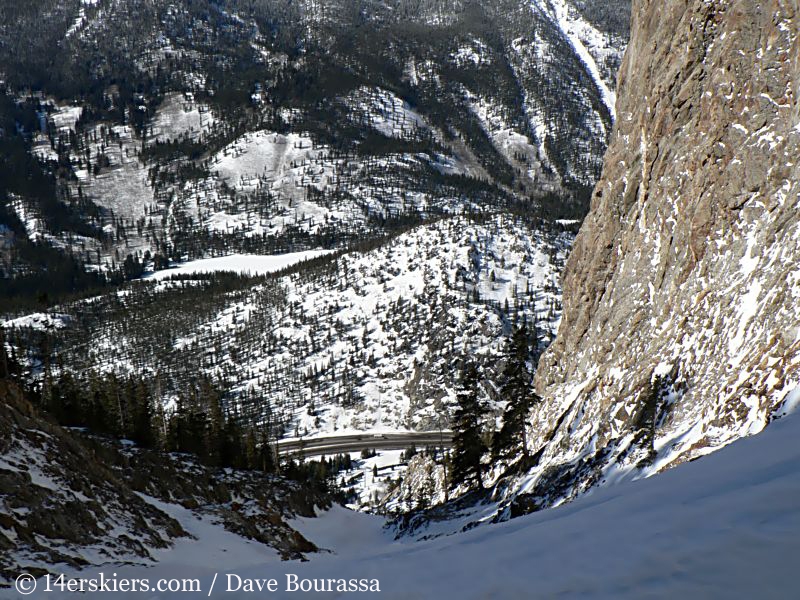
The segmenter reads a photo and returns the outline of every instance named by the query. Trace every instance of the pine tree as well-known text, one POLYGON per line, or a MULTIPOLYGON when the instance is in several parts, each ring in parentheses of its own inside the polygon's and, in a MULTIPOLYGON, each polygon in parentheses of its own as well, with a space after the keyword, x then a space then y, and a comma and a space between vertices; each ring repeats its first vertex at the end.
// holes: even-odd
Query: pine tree
POLYGON ((5 338, 4 329, 0 326, 0 380, 9 376, 11 372, 10 361, 7 355, 5 344, 5 338))
POLYGON ((251 427, 245 435, 243 453, 244 451, 244 461, 248 469, 255 469, 259 463, 260 456, 255 433, 251 427))
POLYGON ((135 382, 134 397, 127 399, 131 405, 132 420, 130 436, 138 445, 148 448, 152 448, 157 446, 157 432, 154 426, 154 412, 155 414, 154 402, 144 381, 140 380, 135 382))
POLYGON ((482 457, 487 450, 482 437, 482 420, 486 410, 480 399, 480 378, 477 367, 471 362, 467 362, 462 369, 459 392, 457 393, 458 407, 455 413, 453 431, 452 486, 455 487, 461 484, 476 485, 479 489, 483 489, 483 472, 482 457))
POLYGON ((508 342, 505 354, 505 363, 500 380, 500 396, 508 402, 503 417, 503 425, 494 437, 492 451, 494 458, 512 458, 521 453, 526 459, 528 456, 527 437, 526 432, 527 418, 532 407, 540 399, 532 390, 532 377, 529 367, 529 361, 533 359, 527 326, 524 322, 514 330, 508 342))
POLYGON ((206 415, 207 425, 204 454, 205 461, 212 466, 222 466, 225 442, 225 436, 226 422, 223 410, 222 400, 219 394, 207 380, 201 386, 201 402, 206 415))

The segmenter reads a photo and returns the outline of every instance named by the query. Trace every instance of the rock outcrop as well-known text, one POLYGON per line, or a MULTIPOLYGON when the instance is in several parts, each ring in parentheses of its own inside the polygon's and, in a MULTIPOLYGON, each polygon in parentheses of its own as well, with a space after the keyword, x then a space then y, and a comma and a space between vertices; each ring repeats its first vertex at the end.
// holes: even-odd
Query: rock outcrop
POLYGON ((533 415, 531 442, 539 460, 520 488, 538 506, 563 500, 596 483, 617 477, 647 474, 699 456, 743 436, 757 432, 795 401, 800 374, 800 38, 800 2, 796 0, 634 0, 631 40, 618 79, 617 121, 601 179, 595 190, 590 213, 579 234, 564 275, 564 316, 557 338, 540 363, 535 386, 544 399, 533 415))
POLYGON ((16 384, 0 378, 0 550, 0 587, 4 586, 23 570, 39 575, 47 571, 50 565, 62 564, 74 567, 113 560, 148 560, 155 549, 168 547, 176 538, 188 535, 177 521, 139 497, 69 431, 53 424, 40 416, 16 384))
POLYGON ((181 520, 171 514, 174 509, 188 509, 195 517, 219 524, 220 528, 274 548, 283 559, 299 559, 318 549, 286 522, 291 516, 315 516, 315 507, 328 508, 332 500, 327 492, 275 476, 207 467, 186 455, 167 455, 64 429, 41 416, 16 383, 0 378, 0 589, 11 584, 22 571, 42 576, 56 565, 76 567, 114 563, 149 564, 158 557, 158 551, 172 547, 176 540, 190 536, 181 520))

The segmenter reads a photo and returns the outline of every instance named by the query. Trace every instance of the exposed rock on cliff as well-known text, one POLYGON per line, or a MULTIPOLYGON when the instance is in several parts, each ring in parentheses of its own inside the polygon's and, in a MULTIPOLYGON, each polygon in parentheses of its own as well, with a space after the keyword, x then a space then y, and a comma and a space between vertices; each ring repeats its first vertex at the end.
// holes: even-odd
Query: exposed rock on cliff
POLYGON ((317 549, 286 522, 290 516, 314 516, 315 507, 330 507, 329 494, 275 476, 205 467, 185 455, 167 455, 71 432, 43 418, 25 397, 18 385, 0 378, 0 588, 7 586, 23 571, 41 576, 56 564, 75 567, 112 563, 149 564, 156 558, 159 550, 171 547, 177 539, 190 536, 184 523, 173 516, 176 508, 187 508, 197 518, 219 525, 223 529, 274 548, 285 559, 303 558, 303 554, 317 549))
POLYGON ((618 117, 601 180, 594 191, 591 211, 578 236, 564 276, 564 316, 557 339, 540 362, 535 386, 544 399, 532 417, 533 439, 541 460, 521 488, 551 503, 574 495, 594 483, 627 474, 652 472, 707 453, 739 437, 758 432, 795 398, 800 375, 800 179, 800 3, 796 0, 657 0, 634 0, 632 38, 619 76, 618 117))
POLYGON ((0 550, 0 587, 23 569, 36 574, 44 573, 50 565, 59 563, 74 566, 117 560, 147 560, 154 549, 167 547, 175 538, 188 535, 179 523, 132 492, 108 467, 97 460, 93 453, 65 430, 41 418, 16 385, 0 379, 0 550))

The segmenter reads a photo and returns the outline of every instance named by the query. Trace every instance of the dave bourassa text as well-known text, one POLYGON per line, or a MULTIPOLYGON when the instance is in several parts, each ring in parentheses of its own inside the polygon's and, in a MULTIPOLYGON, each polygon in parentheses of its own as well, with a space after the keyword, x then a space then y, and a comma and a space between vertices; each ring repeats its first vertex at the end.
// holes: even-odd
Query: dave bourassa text
POLYGON ((244 578, 234 574, 226 574, 226 592, 275 592, 279 591, 286 592, 381 592, 379 579, 349 579, 337 578, 315 579, 300 579, 296 574, 286 574, 284 582, 274 578, 268 579, 244 578))

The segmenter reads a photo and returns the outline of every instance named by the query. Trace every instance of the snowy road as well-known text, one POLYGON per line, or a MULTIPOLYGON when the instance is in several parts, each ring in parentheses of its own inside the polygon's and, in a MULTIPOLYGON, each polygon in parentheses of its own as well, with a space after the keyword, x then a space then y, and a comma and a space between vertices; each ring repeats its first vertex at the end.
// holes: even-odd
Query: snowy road
POLYGON ((427 446, 436 447, 450 447, 452 443, 452 432, 448 431, 427 432, 387 433, 373 434, 369 433, 341 436, 334 436, 282 441, 277 442, 280 455, 299 454, 306 456, 318 456, 342 453, 358 452, 365 449, 384 450, 403 450, 411 447, 422 448, 427 446))

